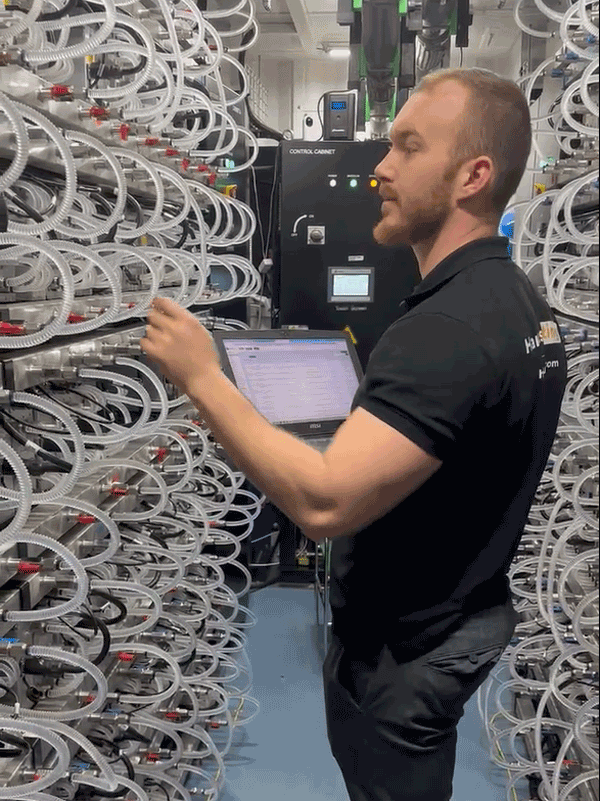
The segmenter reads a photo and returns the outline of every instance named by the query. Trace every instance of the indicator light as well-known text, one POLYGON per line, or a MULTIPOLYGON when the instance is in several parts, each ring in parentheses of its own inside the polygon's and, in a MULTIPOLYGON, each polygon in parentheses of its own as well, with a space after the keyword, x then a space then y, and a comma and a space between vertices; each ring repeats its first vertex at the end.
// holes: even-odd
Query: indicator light
POLYGON ((330 187, 334 187, 337 186, 337 182, 335 179, 331 179, 329 183, 330 187))
POLYGON ((356 188, 358 185, 358 180, 353 178, 354 179, 350 179, 349 186, 350 184, 350 188, 356 188))
POLYGON ((378 181, 375 179, 371 179, 370 184, 370 185, 372 188, 376 188, 378 185, 378 181))

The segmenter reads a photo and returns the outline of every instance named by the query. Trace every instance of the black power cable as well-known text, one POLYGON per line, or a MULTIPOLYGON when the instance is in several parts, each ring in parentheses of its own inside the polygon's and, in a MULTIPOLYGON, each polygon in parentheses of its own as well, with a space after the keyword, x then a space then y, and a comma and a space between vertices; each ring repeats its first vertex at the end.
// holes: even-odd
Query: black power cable
MULTIPOLYGON (((121 753, 120 749, 116 744, 117 740, 113 743, 97 734, 88 734, 90 742, 101 750, 105 749, 118 757, 110 764, 121 760, 125 766, 128 777, 131 781, 136 781, 134 768, 130 760, 125 754, 121 753)), ((86 792, 89 797, 96 796, 104 798, 122 798, 128 791, 127 786, 122 790, 111 792, 102 791, 96 788, 86 787, 86 792)))
POLYGON ((65 391, 76 395, 86 400, 91 404, 102 410, 103 413, 109 417, 108 421, 106 421, 99 417, 93 421, 95 422, 104 422, 115 423, 116 421, 114 415, 106 404, 102 404, 93 398, 78 390, 68 384, 60 384, 57 382, 50 382, 49 386, 51 390, 61 391, 65 391))
MULTIPOLYGON (((43 448, 35 445, 16 429, 6 418, 8 418, 23 426, 43 431, 40 427, 32 425, 13 416, 3 408, 0 407, 0 426, 13 438, 23 446, 27 447, 33 445, 36 450, 36 456, 40 456, 47 460, 54 468, 58 467, 59 471, 68 472, 72 471, 73 465, 60 458, 55 456, 43 448)), ((44 438, 42 442, 47 442, 44 438)), ((46 429, 45 433, 48 433, 46 429)))
POLYGON ((8 213, 6 203, 2 193, 0 193, 0 233, 6 232, 8 227, 8 213))
MULTIPOLYGON (((107 591, 96 589, 91 589, 88 594, 90 596, 96 596, 108 601, 119 609, 119 614, 117 617, 109 619, 104 619, 104 623, 108 625, 112 625, 122 621, 127 617, 127 607, 122 601, 107 591)), ((97 611, 95 614, 96 619, 99 620, 97 611)))
MULTIPOLYGON (((45 219, 37 210, 21 199, 13 192, 7 189, 5 190, 5 194, 11 202, 18 208, 25 212, 26 215, 38 223, 43 223, 45 219)), ((47 233, 50 239, 56 239, 57 237, 55 231, 51 230, 47 233)))
POLYGON ((37 21, 49 21, 59 19, 70 14, 77 6, 79 0, 68 0, 68 2, 61 8, 51 12, 46 12, 41 14, 37 17, 37 21))
MULTIPOLYGON (((107 407, 101 407, 112 418, 108 420, 99 416, 84 412, 65 403, 57 398, 55 394, 50 393, 42 387, 40 386, 34 389, 34 394, 40 394, 52 400, 53 402, 69 411, 70 413, 87 421, 107 425, 115 423, 114 416, 107 407)), ((89 400, 84 394, 71 389, 67 387, 64 391, 73 393, 89 400)))
MULTIPOLYGON (((0 732, 0 759, 5 758, 21 757, 31 751, 30 747, 26 740, 6 732, 0 732)), ((0 685, 0 689, 8 690, 8 689, 0 685)))

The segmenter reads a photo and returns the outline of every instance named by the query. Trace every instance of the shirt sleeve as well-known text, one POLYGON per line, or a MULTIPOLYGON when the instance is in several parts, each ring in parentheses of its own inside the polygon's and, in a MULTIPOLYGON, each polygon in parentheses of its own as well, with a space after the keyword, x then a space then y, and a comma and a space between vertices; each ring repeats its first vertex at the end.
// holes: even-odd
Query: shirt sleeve
POLYGON ((384 333, 371 354, 364 377, 353 401, 352 408, 362 407, 404 435, 431 455, 443 461, 451 457, 460 444, 466 430, 481 410, 490 406, 498 395, 498 375, 494 364, 479 342, 476 334, 464 323, 441 314, 415 314, 397 321, 384 333))

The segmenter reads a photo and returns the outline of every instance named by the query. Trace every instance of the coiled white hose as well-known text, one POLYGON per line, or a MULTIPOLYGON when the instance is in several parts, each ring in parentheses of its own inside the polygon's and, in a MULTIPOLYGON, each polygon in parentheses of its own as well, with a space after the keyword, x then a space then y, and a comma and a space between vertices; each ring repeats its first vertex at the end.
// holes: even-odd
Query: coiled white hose
MULTIPOLYGON (((72 274, 65 259, 59 251, 37 239, 25 235, 12 233, 8 234, 0 233, 0 245, 12 245, 21 246, 22 250, 16 252, 40 252, 55 265, 60 274, 62 285, 62 300, 60 308, 52 321, 36 334, 11 336, 9 339, 0 337, 0 348, 27 348, 36 346, 56 336, 64 327, 73 302, 74 294, 74 284, 72 274)), ((14 250, 10 249, 3 254, 8 257, 14 250)), ((0 251, 0 261, 2 258, 2 251, 0 251)))

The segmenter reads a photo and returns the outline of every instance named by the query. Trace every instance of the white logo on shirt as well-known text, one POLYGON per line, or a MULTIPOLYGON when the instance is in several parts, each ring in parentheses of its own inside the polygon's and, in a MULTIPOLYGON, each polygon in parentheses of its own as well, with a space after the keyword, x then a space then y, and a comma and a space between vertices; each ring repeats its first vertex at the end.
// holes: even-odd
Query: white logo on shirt
POLYGON ((525 337, 524 342, 527 355, 545 344, 545 345, 554 344, 560 344, 561 340, 558 326, 552 321, 545 321, 540 324, 540 330, 534 337, 525 337))
POLYGON ((548 360, 545 364, 539 371, 539 376, 538 374, 539 379, 544 378, 548 369, 557 368, 561 365, 558 360, 548 360))

